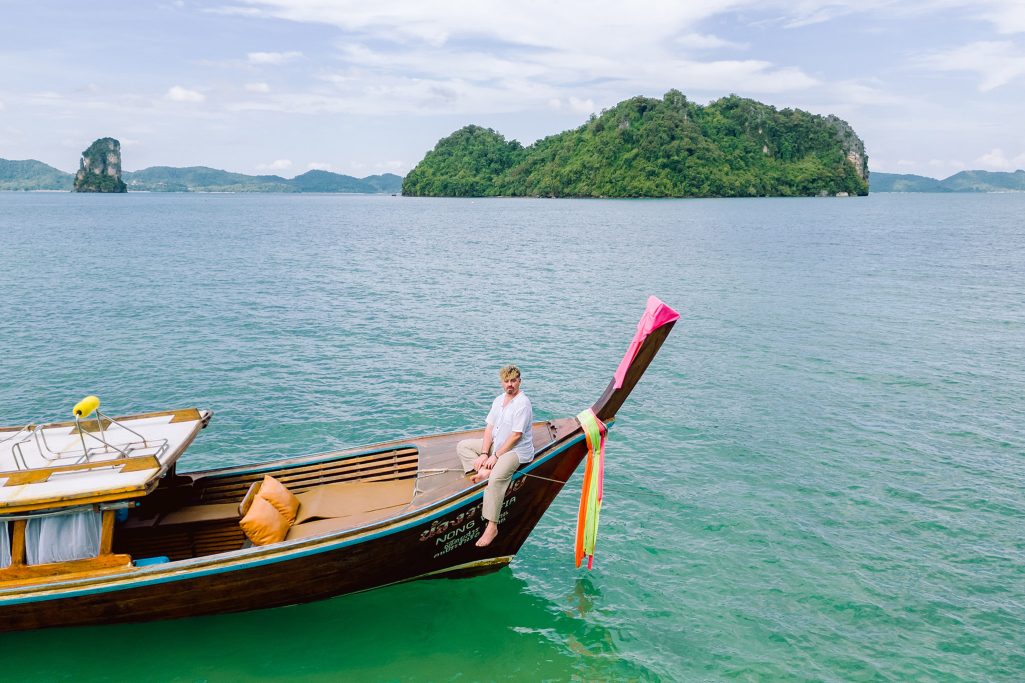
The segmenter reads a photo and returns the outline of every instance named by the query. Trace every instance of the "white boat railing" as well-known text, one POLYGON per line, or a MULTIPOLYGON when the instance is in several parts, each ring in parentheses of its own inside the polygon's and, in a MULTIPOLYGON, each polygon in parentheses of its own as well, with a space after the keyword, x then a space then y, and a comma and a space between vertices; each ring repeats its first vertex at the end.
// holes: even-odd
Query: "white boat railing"
POLYGON ((54 428, 49 425, 28 425, 3 441, 9 440, 27 432, 26 436, 11 446, 11 451, 15 466, 19 470, 37 469, 29 464, 26 450, 34 445, 32 456, 38 455, 49 466, 58 461, 69 461, 73 464, 87 463, 98 457, 114 455, 124 458, 131 457, 137 450, 153 450, 145 455, 153 455, 159 459, 170 447, 167 439, 148 439, 143 435, 120 422, 100 412, 97 407, 95 411, 95 433, 86 428, 88 422, 75 415, 75 425, 71 433, 78 432, 81 448, 54 448, 47 440, 46 430, 54 428), (108 437, 111 424, 138 438, 114 444, 108 437), (98 443, 95 445, 87 445, 86 437, 98 443))

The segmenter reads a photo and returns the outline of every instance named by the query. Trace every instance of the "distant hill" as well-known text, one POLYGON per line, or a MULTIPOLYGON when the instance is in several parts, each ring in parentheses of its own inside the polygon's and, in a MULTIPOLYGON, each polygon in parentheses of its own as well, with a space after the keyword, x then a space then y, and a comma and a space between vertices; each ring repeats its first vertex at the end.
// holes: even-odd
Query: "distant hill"
MULTIPOLYGON (((385 193, 396 194, 401 191, 402 177, 392 174, 373 175, 360 179, 351 176, 316 170, 288 179, 275 175, 252 176, 205 167, 189 167, 183 168, 159 166, 132 172, 122 172, 121 176, 130 191, 171 192, 319 192, 342 193, 385 193)), ((0 190, 72 190, 74 176, 35 160, 15 161, 0 159, 0 190)))
POLYGON ((362 178, 363 182, 367 183, 376 188, 376 192, 394 194, 400 193, 402 189, 403 177, 392 173, 384 173, 386 174, 373 175, 362 178))
POLYGON ((992 192, 1025 191, 1025 170, 1018 170, 1013 172, 995 172, 976 170, 960 172, 942 181, 943 185, 953 191, 966 192, 992 192))
POLYGON ((74 178, 73 174, 64 172, 36 160, 26 160, 16 161, 0 159, 0 190, 72 190, 74 178))
POLYGON ((525 147, 489 129, 470 125, 441 140, 403 180, 403 195, 423 196, 672 197, 798 196, 846 194, 868 194, 868 172, 864 144, 848 124, 834 116, 821 116, 794 109, 779 110, 756 101, 732 95, 702 106, 691 102, 678 90, 669 90, 662 99, 636 97, 620 103, 577 128, 551 136, 525 147))
POLYGON ((938 193, 961 192, 1025 192, 1025 171, 1019 170, 1012 172, 996 172, 973 170, 960 172, 942 180, 916 175, 873 172, 870 177, 870 191, 875 192, 927 192, 938 193))
POLYGON ((295 192, 300 190, 291 185, 289 181, 276 175, 253 176, 225 171, 201 166, 180 168, 175 167, 157 166, 133 172, 124 172, 122 176, 130 191, 175 192, 203 191, 210 192, 295 192))
POLYGON ((924 176, 909 174, 894 174, 877 172, 873 171, 870 176, 870 192, 950 192, 950 189, 943 187, 941 181, 924 176))
POLYGON ((398 193, 401 188, 401 177, 390 174, 372 176, 362 179, 321 170, 312 170, 289 180, 276 175, 263 175, 253 176, 204 167, 152 167, 134 172, 124 172, 123 177, 130 190, 158 192, 297 192, 354 193, 398 193))

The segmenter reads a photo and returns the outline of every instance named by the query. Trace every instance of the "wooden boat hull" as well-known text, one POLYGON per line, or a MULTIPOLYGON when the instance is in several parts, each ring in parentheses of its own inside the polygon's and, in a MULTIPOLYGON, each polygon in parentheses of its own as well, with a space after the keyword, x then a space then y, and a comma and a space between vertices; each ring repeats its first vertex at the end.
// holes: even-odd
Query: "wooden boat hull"
POLYGON ((510 562, 567 480, 587 453, 582 434, 552 446, 550 452, 518 471, 506 497, 500 536, 486 550, 473 544, 485 526, 480 517, 483 488, 438 507, 433 513, 363 534, 295 542, 272 550, 255 548, 233 554, 229 561, 216 555, 189 562, 137 570, 130 579, 112 574, 107 582, 93 578, 83 585, 29 592, 16 598, 0 599, 0 631, 175 618, 276 607, 324 599, 424 577, 487 572, 510 562))
MULTIPOLYGON (((285 606, 348 594, 419 578, 485 572, 509 563, 588 452, 584 434, 575 418, 534 425, 535 460, 517 470, 505 498, 498 537, 491 545, 480 549, 474 544, 486 525, 480 515, 485 484, 474 485, 462 477, 454 451, 456 442, 471 433, 449 434, 386 444, 370 449, 168 477, 132 513, 139 538, 158 537, 154 549, 174 547, 172 562, 139 567, 124 564, 73 575, 57 564, 53 576, 45 575, 46 565, 16 569, 30 574, 8 573, 0 583, 0 631, 176 618, 285 606), (201 551, 193 534, 189 552, 158 533, 165 517, 190 509, 234 508, 246 487, 271 472, 299 488, 330 485, 327 480, 374 482, 409 481, 413 501, 353 522, 259 547, 243 548, 237 518, 217 520, 201 551), (421 476, 443 473, 438 485, 425 484, 421 476)), ((653 297, 614 379, 590 410, 609 425, 670 332, 678 315, 653 297)), ((125 546, 104 558, 146 557, 149 546, 131 546, 133 532, 122 528, 125 546)), ((567 530, 567 560, 571 544, 567 530)))

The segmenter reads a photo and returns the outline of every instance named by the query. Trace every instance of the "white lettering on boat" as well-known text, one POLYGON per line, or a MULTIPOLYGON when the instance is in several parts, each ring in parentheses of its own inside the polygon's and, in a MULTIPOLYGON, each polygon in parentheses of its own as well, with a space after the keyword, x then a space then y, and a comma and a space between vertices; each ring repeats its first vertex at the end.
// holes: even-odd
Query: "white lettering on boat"
MULTIPOLYGON (((441 550, 432 556, 438 558, 479 537, 484 524, 478 524, 476 517, 480 513, 481 503, 477 505, 451 519, 445 521, 437 520, 432 524, 431 528, 424 531, 420 538, 420 542, 435 538, 435 547, 442 546, 441 550)), ((508 509, 516 500, 516 496, 506 497, 503 503, 502 510, 498 523, 503 524, 508 516, 508 509)))
MULTIPOLYGON (((449 531, 457 527, 462 527, 467 531, 470 527, 464 523, 479 516, 482 506, 482 501, 453 517, 434 520, 429 529, 425 529, 421 534, 418 541, 423 542, 442 535, 450 537, 449 531)), ((510 494, 520 489, 526 482, 526 478, 522 477, 511 482, 503 504, 503 511, 515 500, 514 496, 510 498, 510 494)), ((504 521, 504 516, 499 522, 504 521)))

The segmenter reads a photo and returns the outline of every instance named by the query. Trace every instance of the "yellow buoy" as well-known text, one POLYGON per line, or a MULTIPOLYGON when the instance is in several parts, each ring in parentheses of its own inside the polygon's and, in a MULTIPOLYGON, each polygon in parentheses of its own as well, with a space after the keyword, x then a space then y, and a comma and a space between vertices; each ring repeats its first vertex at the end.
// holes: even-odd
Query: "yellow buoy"
POLYGON ((94 395, 89 395, 84 398, 75 405, 73 409, 73 416, 80 418, 84 418, 90 415, 93 411, 97 410, 100 404, 100 399, 94 395))

